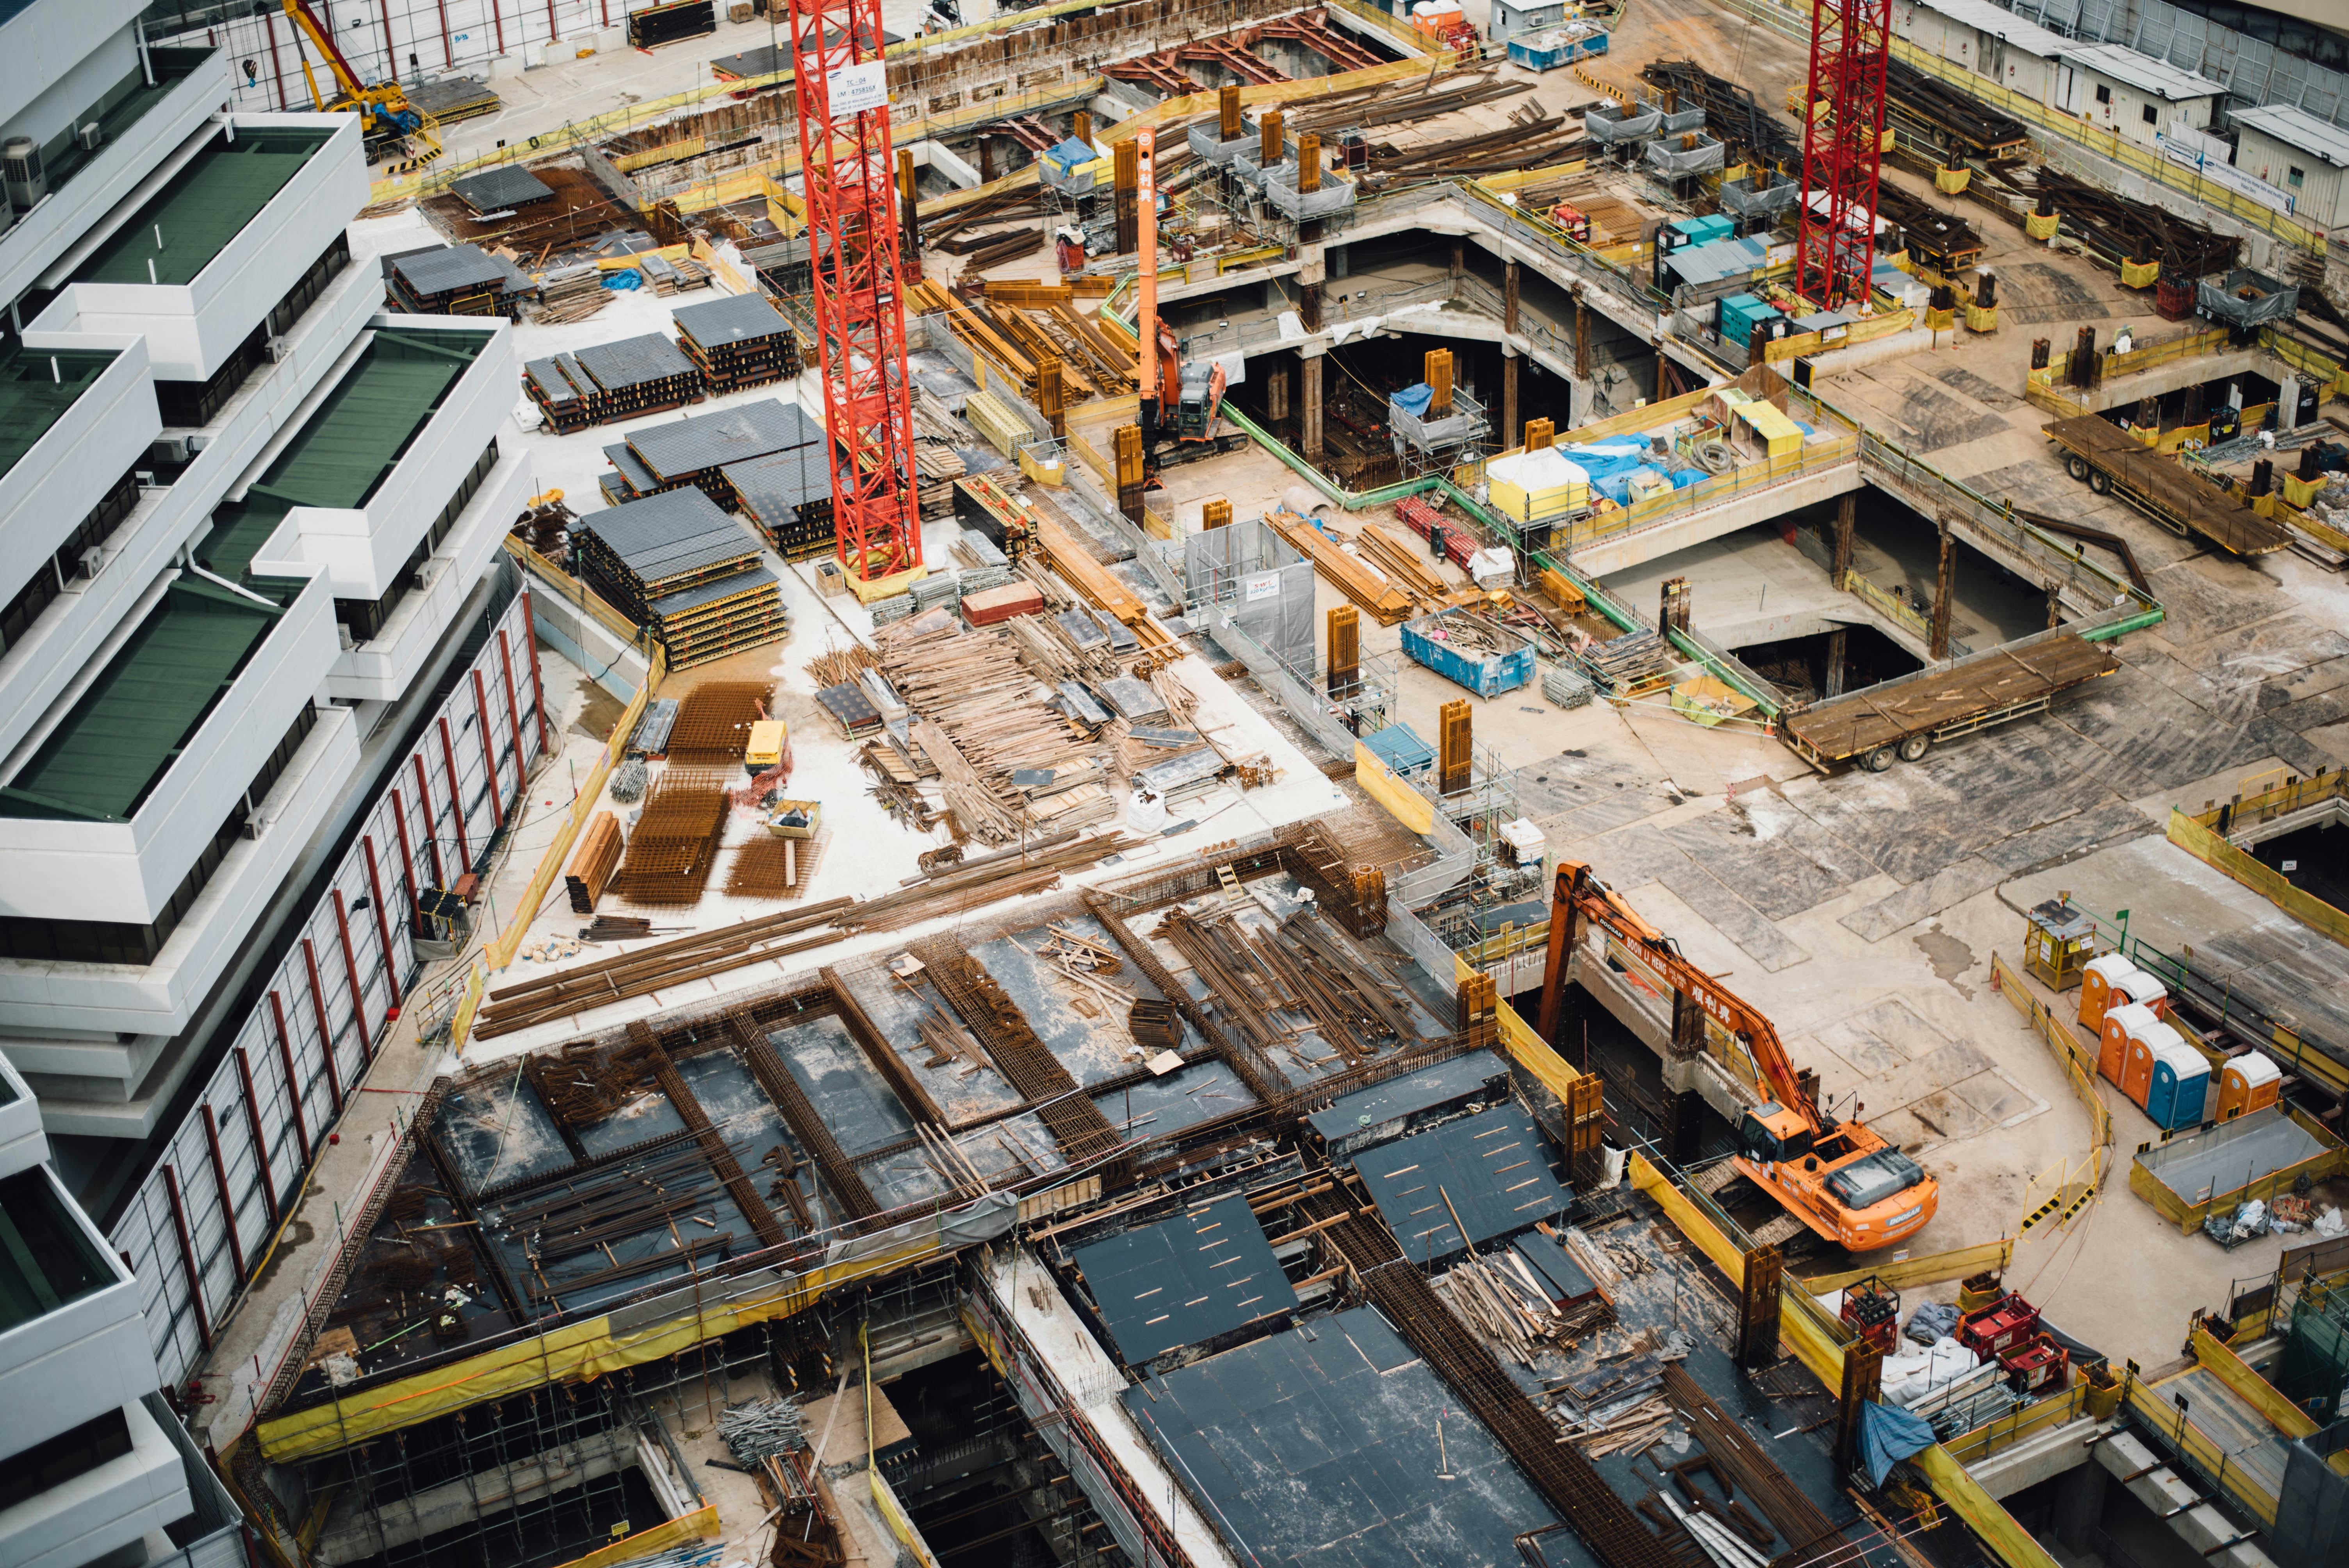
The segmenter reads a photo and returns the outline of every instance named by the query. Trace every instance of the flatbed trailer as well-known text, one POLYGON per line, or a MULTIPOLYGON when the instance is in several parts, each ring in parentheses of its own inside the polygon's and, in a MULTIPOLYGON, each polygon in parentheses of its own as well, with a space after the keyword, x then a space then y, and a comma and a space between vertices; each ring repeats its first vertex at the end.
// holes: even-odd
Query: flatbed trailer
POLYGON ((2013 649, 1996 648, 1940 669, 1931 669, 1786 713, 1782 721, 1782 738, 1790 749, 1820 772, 1850 761, 1880 772, 1898 760, 1916 761, 1934 744, 2046 710, 2057 694, 2117 670, 2120 662, 2109 651, 2074 634, 2060 634, 2013 649))
POLYGON ((2096 494, 2116 494, 2179 536, 2199 534, 2239 556, 2257 556, 2282 550, 2292 544, 2292 531, 2282 524, 2259 514, 2235 497, 2193 473, 2174 458, 2155 454, 2100 416, 2085 415, 2049 423, 2043 432, 2064 451, 2065 469, 2096 494))

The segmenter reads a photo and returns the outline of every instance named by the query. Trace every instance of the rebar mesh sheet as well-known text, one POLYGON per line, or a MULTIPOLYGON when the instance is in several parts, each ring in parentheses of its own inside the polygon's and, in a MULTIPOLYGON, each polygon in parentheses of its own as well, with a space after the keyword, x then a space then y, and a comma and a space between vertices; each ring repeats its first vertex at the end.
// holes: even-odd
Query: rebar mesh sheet
POLYGON ((631 903, 661 906, 690 904, 698 901, 706 885, 729 808, 728 776, 717 769, 670 768, 653 787, 630 838, 616 883, 622 897, 631 903))
POLYGON ((771 686, 761 682, 706 682, 685 695, 668 740, 668 754, 673 760, 692 763, 736 763, 743 758, 751 725, 758 722, 771 696, 771 686))

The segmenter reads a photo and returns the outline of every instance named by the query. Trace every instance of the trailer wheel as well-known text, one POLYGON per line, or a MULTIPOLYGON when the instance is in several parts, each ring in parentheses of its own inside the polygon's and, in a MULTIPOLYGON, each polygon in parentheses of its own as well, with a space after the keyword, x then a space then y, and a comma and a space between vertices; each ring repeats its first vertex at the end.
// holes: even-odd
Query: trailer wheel
POLYGON ((1898 755, 1900 760, 1913 763, 1923 758, 1930 747, 1930 736, 1919 734, 1905 738, 1898 744, 1898 755))
POLYGON ((1871 772, 1881 772, 1890 769, 1897 753, 1892 746, 1887 745, 1877 748, 1866 755, 1863 765, 1871 772))
POLYGON ((2112 483, 2111 476, 2100 470, 2091 472, 2086 482, 2092 493, 2101 496, 2109 493, 2112 483))
POLYGON ((2064 460, 2066 470, 2075 480, 2087 481, 2091 470, 2085 459, 2076 454, 2068 454, 2064 460))

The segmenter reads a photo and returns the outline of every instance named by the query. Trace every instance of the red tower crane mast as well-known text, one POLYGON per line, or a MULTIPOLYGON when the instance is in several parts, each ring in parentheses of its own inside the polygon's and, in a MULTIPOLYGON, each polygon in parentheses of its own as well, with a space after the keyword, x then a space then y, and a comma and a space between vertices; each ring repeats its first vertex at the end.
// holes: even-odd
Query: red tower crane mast
POLYGON ((812 279, 812 302, 823 374, 839 562, 852 581, 869 583, 922 564, 898 236, 899 229, 880 0, 790 0, 790 24, 812 279))
POLYGON ((1801 294, 1829 309, 1864 303, 1872 277, 1882 133, 1885 123, 1890 0, 1813 0, 1808 84, 1810 116, 1805 129, 1804 164, 1798 232, 1796 283, 1801 294))

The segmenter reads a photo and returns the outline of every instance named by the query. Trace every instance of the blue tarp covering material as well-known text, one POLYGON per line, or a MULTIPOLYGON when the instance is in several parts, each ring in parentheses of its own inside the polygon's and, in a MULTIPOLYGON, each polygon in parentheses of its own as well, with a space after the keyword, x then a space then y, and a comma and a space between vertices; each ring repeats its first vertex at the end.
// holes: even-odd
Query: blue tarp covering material
POLYGON ((605 273, 601 281, 601 286, 606 290, 620 291, 629 291, 638 288, 642 282, 640 274, 633 269, 616 269, 605 273))
POLYGON ((1099 155, 1087 143, 1071 137, 1044 154, 1065 170, 1093 161, 1099 155))
POLYGON ((1392 395, 1390 401, 1392 406, 1414 418, 1423 415, 1432 402, 1433 389, 1423 382, 1402 389, 1392 395))
POLYGON ((1648 449, 1645 442, 1630 442, 1571 445, 1560 449, 1565 456, 1585 470, 1594 483, 1609 476, 1627 475, 1640 465, 1648 449))
POLYGON ((1859 1423, 1858 1442, 1860 1456, 1873 1485, 1880 1488, 1895 1463, 1931 1447, 1937 1439, 1929 1422, 1909 1412, 1869 1400, 1864 1404, 1859 1423))
POLYGON ((1690 469, 1671 470, 1669 476, 1675 490, 1682 489, 1703 482, 1710 476, 1701 469, 1690 469))

